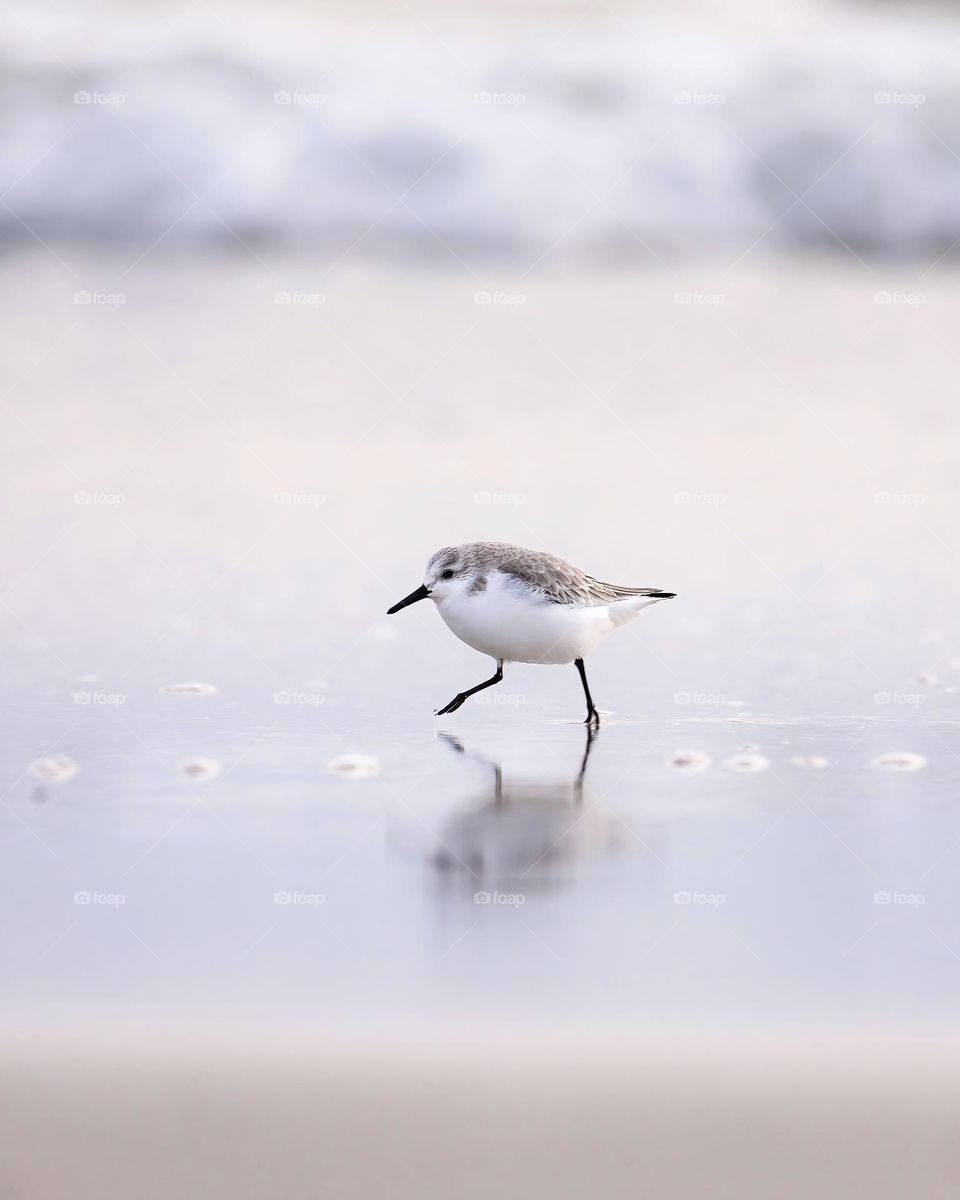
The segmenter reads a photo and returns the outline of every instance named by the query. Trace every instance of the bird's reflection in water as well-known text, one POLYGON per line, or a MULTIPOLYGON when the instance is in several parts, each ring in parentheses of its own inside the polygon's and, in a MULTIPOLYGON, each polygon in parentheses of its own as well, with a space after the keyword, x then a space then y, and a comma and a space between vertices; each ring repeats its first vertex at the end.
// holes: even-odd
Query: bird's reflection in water
POLYGON ((467 806, 436 827, 436 842, 429 857, 439 876, 451 886, 470 885, 473 890, 489 887, 515 893, 562 882, 576 863, 601 856, 623 840, 617 822, 607 808, 584 794, 584 780, 596 734, 588 728, 579 770, 567 781, 526 780, 512 783, 505 777, 501 763, 485 756, 469 752, 456 737, 445 733, 438 736, 457 753, 488 765, 490 772, 489 786, 467 806))

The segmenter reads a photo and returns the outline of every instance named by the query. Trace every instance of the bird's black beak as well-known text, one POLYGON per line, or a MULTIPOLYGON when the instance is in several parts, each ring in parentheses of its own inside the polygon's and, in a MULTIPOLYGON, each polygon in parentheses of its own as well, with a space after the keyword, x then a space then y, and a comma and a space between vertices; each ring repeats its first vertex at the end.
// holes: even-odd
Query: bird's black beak
POLYGON ((431 593, 425 585, 421 585, 420 587, 387 610, 387 615, 391 615, 410 605, 428 597, 431 593))

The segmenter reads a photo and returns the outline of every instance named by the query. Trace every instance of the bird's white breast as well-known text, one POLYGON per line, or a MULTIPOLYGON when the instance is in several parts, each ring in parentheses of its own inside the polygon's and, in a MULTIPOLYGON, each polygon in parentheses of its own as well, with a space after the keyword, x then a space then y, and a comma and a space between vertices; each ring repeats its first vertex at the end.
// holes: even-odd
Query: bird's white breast
POLYGON ((613 627, 605 606, 588 607, 554 603, 544 600, 516 584, 511 578, 498 571, 491 571, 482 590, 466 590, 438 600, 437 607, 445 623, 462 641, 481 652, 503 660, 547 664, 566 664, 590 652, 602 635, 613 627))

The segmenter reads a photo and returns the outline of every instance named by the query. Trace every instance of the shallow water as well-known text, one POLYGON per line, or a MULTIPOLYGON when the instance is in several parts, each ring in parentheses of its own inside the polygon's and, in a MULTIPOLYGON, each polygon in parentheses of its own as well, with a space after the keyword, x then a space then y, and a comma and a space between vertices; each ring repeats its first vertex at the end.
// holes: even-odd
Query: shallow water
POLYGON ((7 903, 18 919, 4 923, 3 954, 10 978, 8 1004, 53 1021, 61 1006, 133 1013, 266 1009, 279 1021, 365 1017, 391 1027, 433 1013, 449 1020, 535 1016, 691 1023, 706 1028, 807 1017, 845 1024, 946 1018, 960 984, 953 920, 958 904, 955 726, 859 719, 814 721, 751 717, 612 722, 590 741, 578 725, 475 709, 443 733, 417 718, 428 698, 419 687, 404 721, 344 730, 317 713, 285 710, 267 727, 231 716, 224 701, 192 699, 120 715, 90 714, 65 731, 56 747, 81 762, 77 777, 59 784, 24 778, 8 794, 0 852, 7 903), (927 756, 925 769, 900 774, 870 764, 877 751, 904 744, 927 756), (375 756, 379 770, 356 778, 331 773, 330 763, 346 747, 375 756), (198 746, 222 768, 212 779, 177 769, 198 746), (711 761, 695 773, 672 764, 672 752, 693 745, 711 761), (745 774, 733 765, 743 746, 757 747, 770 767, 745 774), (791 761, 813 754, 827 759, 819 769, 791 761))

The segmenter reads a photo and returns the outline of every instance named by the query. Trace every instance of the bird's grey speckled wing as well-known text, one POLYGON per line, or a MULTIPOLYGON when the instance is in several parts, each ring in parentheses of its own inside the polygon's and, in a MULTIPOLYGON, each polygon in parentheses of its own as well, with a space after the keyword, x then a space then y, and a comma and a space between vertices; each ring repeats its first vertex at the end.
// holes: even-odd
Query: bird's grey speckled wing
POLYGON ((498 568, 532 590, 541 593, 545 600, 554 603, 581 606, 593 606, 607 604, 633 596, 660 595, 658 589, 625 587, 596 580, 560 558, 548 553, 523 550, 520 554, 503 557, 497 564, 498 568))

